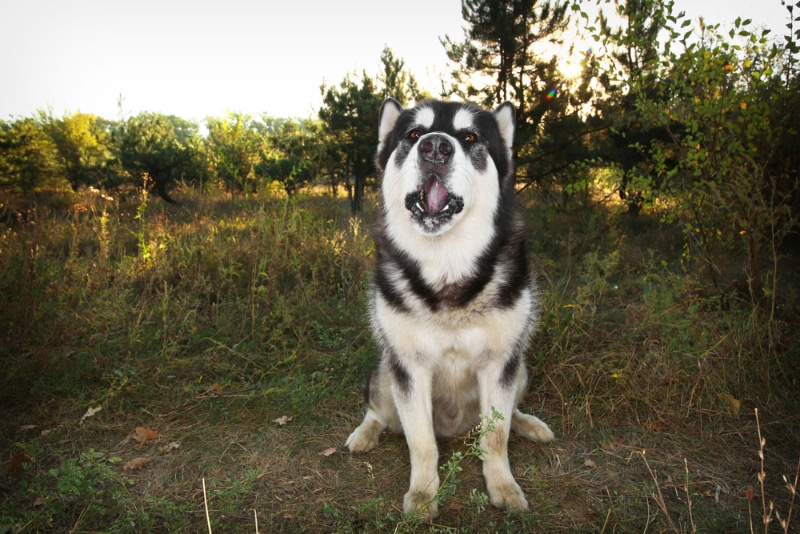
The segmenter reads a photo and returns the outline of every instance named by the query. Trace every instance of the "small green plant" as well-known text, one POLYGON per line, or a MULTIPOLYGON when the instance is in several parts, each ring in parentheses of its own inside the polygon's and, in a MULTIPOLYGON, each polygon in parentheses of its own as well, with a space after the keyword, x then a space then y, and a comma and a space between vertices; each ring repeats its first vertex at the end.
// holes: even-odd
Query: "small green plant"
POLYGON ((258 469, 251 469, 246 471, 239 477, 228 477, 218 485, 220 487, 209 490, 209 507, 213 511, 212 520, 216 517, 231 516, 236 514, 238 508, 240 508, 242 499, 253 491, 253 487, 255 482, 261 473, 258 469))
POLYGON ((98 258, 101 265, 105 268, 107 265, 109 258, 110 241, 109 228, 109 214, 105 205, 97 219, 98 222, 97 235, 99 247, 99 253, 98 258))
POLYGON ((139 221, 138 231, 133 232, 137 239, 137 243, 140 256, 145 265, 149 264, 152 258, 152 254, 151 247, 147 239, 148 230, 145 216, 147 209, 149 194, 149 189, 152 180, 148 173, 143 173, 142 178, 143 183, 140 192, 139 198, 140 200, 136 210, 135 220, 139 221))
MULTIPOLYGON (((481 423, 472 430, 467 452, 454 451, 449 459, 440 469, 443 473, 442 482, 435 498, 439 503, 443 503, 446 499, 454 495, 460 482, 458 475, 462 470, 461 465, 466 458, 471 457, 481 459, 486 452, 480 445, 486 435, 496 431, 496 422, 504 420, 503 416, 493 405, 491 417, 480 413, 481 423)), ((476 502, 481 502, 489 496, 484 495, 476 496, 476 502)))
MULTIPOLYGON (((22 530, 26 528, 35 531, 70 525, 74 531, 116 525, 120 527, 134 525, 147 526, 142 523, 143 513, 134 503, 128 489, 134 480, 118 473, 118 465, 122 462, 121 458, 107 456, 102 452, 91 449, 77 457, 63 459, 58 465, 40 474, 33 473, 21 483, 17 499, 7 502, 0 510, 0 525, 15 524, 22 530)), ((29 465, 27 471, 33 471, 29 465)))
MULTIPOLYGON (((492 416, 480 415, 481 423, 471 431, 468 438, 468 448, 466 452, 454 451, 449 458, 440 468, 442 474, 440 486, 432 501, 441 504, 455 496, 460 482, 459 475, 462 471, 462 463, 469 457, 481 459, 486 452, 480 445, 481 442, 486 435, 496 430, 496 422, 504 419, 503 415, 492 405, 492 416)), ((412 529, 403 531, 413 531, 420 526, 422 519, 430 504, 430 502, 419 509, 418 514, 405 518, 402 523, 403 527, 412 529)), ((470 497, 470 501, 480 512, 488 502, 488 496, 484 493, 473 490, 470 497)))

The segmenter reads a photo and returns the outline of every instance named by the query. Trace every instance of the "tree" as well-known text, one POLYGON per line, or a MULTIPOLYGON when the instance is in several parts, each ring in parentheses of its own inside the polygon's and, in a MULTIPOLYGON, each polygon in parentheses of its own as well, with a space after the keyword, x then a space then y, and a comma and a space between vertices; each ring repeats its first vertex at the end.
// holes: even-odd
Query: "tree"
MULTIPOLYGON (((562 39, 570 20, 567 3, 533 0, 462 0, 462 15, 468 24, 463 40, 457 41, 448 36, 441 41, 454 67, 452 85, 444 96, 454 94, 467 100, 476 100, 485 107, 494 107, 506 101, 513 103, 517 111, 514 147, 518 181, 527 185, 534 184, 547 189, 547 182, 560 175, 566 177, 566 182, 560 184, 562 191, 574 178, 573 173, 562 174, 572 161, 587 157, 587 137, 599 127, 585 121, 585 111, 594 94, 589 85, 589 70, 573 80, 560 72, 560 61, 565 55, 562 39)), ((574 51, 570 44, 569 55, 574 51)))
POLYGON ((541 56, 547 52, 542 45, 548 42, 557 43, 558 36, 566 29, 569 20, 566 3, 532 0, 462 0, 462 16, 468 24, 463 41, 457 42, 446 36, 442 41, 449 58, 457 67, 452 73, 454 81, 451 92, 469 100, 477 98, 483 106, 493 107, 508 101, 514 103, 517 113, 517 131, 524 132, 537 125, 543 113, 539 105, 544 95, 559 82, 556 61, 557 52, 553 49, 548 59, 541 56))
POLYGON ((604 39, 617 50, 605 72, 619 85, 609 102, 608 117, 617 131, 617 146, 624 144, 638 156, 621 177, 620 190, 641 209, 665 203, 664 221, 680 224, 686 238, 684 257, 688 264, 700 264, 715 290, 723 292, 744 273, 747 293, 754 309, 766 302, 772 318, 775 310, 778 256, 781 242, 799 223, 795 204, 800 190, 795 151, 787 148, 796 145, 797 104, 796 36, 789 34, 783 44, 770 43, 769 30, 749 31, 750 21, 738 19, 726 38, 718 32, 718 26, 707 26, 701 22, 698 36, 682 13, 674 15, 672 2, 642 0, 625 4, 628 26, 612 31, 602 26, 604 39), (662 46, 657 53, 653 50, 653 35, 660 34, 662 46))
POLYGON ((292 196, 298 189, 311 183, 318 177, 321 171, 321 162, 324 149, 321 143, 321 123, 312 119, 300 121, 292 119, 280 121, 279 125, 272 127, 267 135, 268 142, 264 144, 265 149, 258 170, 259 174, 271 177, 281 182, 288 195, 292 196))
POLYGON ((405 69, 405 61, 400 58, 396 58, 392 50, 388 46, 383 49, 380 60, 381 60, 382 70, 378 77, 378 81, 381 85, 381 98, 385 100, 386 98, 391 97, 398 101, 402 105, 407 105, 411 99, 418 102, 432 97, 429 93, 421 89, 418 85, 415 78, 411 72, 405 69))
POLYGON ((110 139, 108 132, 104 131, 95 115, 77 112, 59 119, 54 117, 51 112, 39 111, 39 120, 57 148, 60 164, 73 190, 77 191, 80 186, 101 185, 105 173, 106 165, 113 159, 108 146, 110 139))
POLYGON ((263 137, 259 132, 251 116, 232 112, 222 119, 212 118, 207 118, 208 136, 208 145, 212 155, 217 174, 223 181, 231 192, 236 191, 246 193, 255 189, 257 185, 256 167, 260 161, 263 142, 263 137))
POLYGON ((327 166, 334 194, 342 177, 345 184, 353 215, 361 213, 364 190, 369 177, 375 175, 374 155, 377 144, 380 105, 389 95, 404 104, 412 100, 423 100, 431 96, 419 88, 412 73, 405 69, 405 61, 395 57, 390 47, 385 47, 381 55, 382 72, 377 77, 378 85, 363 71, 359 81, 353 79, 353 75, 347 74, 338 86, 330 87, 322 86, 323 105, 319 112, 319 117, 324 125, 322 133, 326 138, 326 150, 319 153, 321 166, 327 166))
MULTIPOLYGON (((652 168, 645 149, 653 144, 669 142, 674 133, 680 131, 682 126, 674 121, 653 122, 642 116, 643 110, 636 104, 646 100, 654 107, 668 106, 673 95, 658 84, 664 67, 661 58, 668 54, 677 35, 671 23, 673 4, 671 0, 627 0, 616 5, 616 14, 624 23, 614 28, 601 10, 599 17, 599 39, 610 51, 609 63, 598 77, 606 97, 602 106, 603 120, 608 127, 606 142, 603 146, 603 158, 618 165, 620 179, 617 186, 619 197, 628 205, 628 214, 637 215, 644 205, 658 196, 663 180, 663 174, 652 168), (630 85, 635 80, 635 89, 630 85)), ((682 27, 688 26, 684 20, 682 27)))
POLYGON ((144 112, 125 121, 120 131, 118 145, 121 164, 134 180, 138 181, 146 173, 151 179, 150 187, 154 188, 159 196, 167 202, 175 203, 168 192, 169 187, 182 175, 187 166, 189 154, 177 138, 173 122, 166 116, 158 113, 144 112))
POLYGON ((64 178, 58 163, 58 150, 50 137, 39 122, 31 118, 22 118, 10 123, 0 120, 0 184, 12 187, 23 194, 42 189, 59 189, 68 185, 64 178))
POLYGON ((352 214, 357 215, 361 213, 363 196, 368 177, 375 173, 374 156, 378 133, 379 108, 382 100, 371 78, 364 71, 360 81, 354 81, 348 74, 337 87, 321 88, 323 95, 323 105, 319 112, 319 116, 335 143, 332 158, 344 176, 352 214))

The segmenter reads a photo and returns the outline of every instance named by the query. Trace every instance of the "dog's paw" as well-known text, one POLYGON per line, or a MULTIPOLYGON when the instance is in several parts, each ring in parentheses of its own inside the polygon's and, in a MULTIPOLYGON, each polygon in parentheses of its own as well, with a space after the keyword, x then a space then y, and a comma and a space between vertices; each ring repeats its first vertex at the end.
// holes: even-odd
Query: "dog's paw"
POLYGON ((429 489, 424 491, 416 490, 409 490, 404 497, 403 510, 406 515, 418 515, 422 517, 423 521, 430 522, 438 516, 438 502, 434 500, 436 492, 429 489))
POLYGON ((366 452, 376 447, 379 441, 380 435, 386 427, 370 410, 367 413, 363 421, 351 434, 345 442, 345 447, 354 453, 359 453, 366 452))
POLYGON ((345 446, 351 453, 361 453, 369 451, 377 446, 379 439, 380 432, 376 431, 372 428, 364 428, 365 424, 363 424, 354 430, 345 442, 345 446))
POLYGON ((529 510, 529 505, 525 496, 519 485, 512 479, 509 481, 493 484, 487 483, 487 490, 489 494, 491 504, 497 508, 506 510, 510 512, 517 513, 525 512, 529 510))
POLYGON ((534 441, 547 442, 554 440, 554 434, 548 425, 533 415, 528 415, 516 410, 512 417, 512 429, 517 433, 534 441))

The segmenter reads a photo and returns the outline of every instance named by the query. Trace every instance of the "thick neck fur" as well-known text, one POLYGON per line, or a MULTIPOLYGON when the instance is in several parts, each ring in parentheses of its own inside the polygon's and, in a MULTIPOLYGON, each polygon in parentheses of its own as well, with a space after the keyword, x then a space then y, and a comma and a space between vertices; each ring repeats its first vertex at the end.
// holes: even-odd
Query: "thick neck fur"
POLYGON ((410 309, 409 294, 403 289, 410 290, 413 297, 422 301, 433 311, 452 306, 464 306, 481 294, 495 274, 501 285, 494 288, 495 294, 503 296, 491 300, 491 306, 510 306, 519 293, 529 283, 524 237, 524 227, 514 211, 516 207, 512 198, 506 211, 499 211, 490 218, 495 224, 483 224, 482 228, 469 224, 470 219, 462 221, 445 234, 435 237, 423 236, 416 232, 401 232, 400 243, 389 231, 390 225, 385 224, 388 214, 385 209, 377 227, 375 236, 378 264, 375 279, 376 288, 388 302, 398 309, 410 309), (504 232, 497 232, 494 228, 505 228, 504 232))
POLYGON ((422 235, 412 228, 410 223, 405 231, 391 233, 391 225, 387 229, 387 237, 395 247, 411 260, 421 266, 421 275, 426 284, 436 288, 459 283, 474 276, 477 269, 478 260, 495 237, 496 232, 491 225, 478 225, 473 218, 461 221, 443 235, 433 236, 422 235))

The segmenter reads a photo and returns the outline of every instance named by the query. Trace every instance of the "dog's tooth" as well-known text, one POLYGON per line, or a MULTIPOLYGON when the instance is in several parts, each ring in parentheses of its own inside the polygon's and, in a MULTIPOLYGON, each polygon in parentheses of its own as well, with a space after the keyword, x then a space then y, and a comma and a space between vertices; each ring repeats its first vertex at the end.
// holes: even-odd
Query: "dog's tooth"
POLYGON ((420 211, 425 212, 425 209, 421 202, 417 202, 416 205, 416 206, 420 211))
POLYGON ((441 210, 442 212, 449 211, 450 207, 449 203, 447 206, 446 204, 442 210, 441 210))

